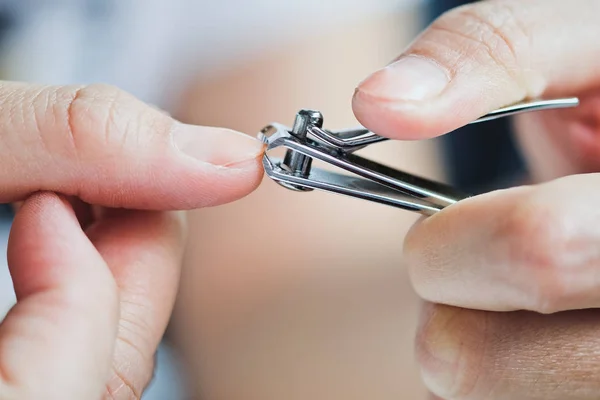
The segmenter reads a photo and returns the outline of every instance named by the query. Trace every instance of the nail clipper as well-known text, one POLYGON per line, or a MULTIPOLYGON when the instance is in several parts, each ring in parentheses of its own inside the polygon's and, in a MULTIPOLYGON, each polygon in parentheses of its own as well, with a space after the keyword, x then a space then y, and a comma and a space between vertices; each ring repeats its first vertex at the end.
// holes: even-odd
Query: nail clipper
MULTIPOLYGON (((370 201, 415 212, 429 216, 457 202, 471 196, 457 190, 451 186, 407 173, 354 154, 358 150, 389 139, 375 134, 362 127, 334 131, 323 129, 323 115, 317 110, 302 109, 297 113, 291 129, 279 123, 272 123, 261 130, 258 136, 267 146, 263 159, 263 165, 266 175, 285 188, 300 192, 318 190, 330 192, 370 201), (313 160, 318 160, 344 172, 334 172, 313 166, 313 160), (286 148, 284 159, 271 158, 267 153, 278 148, 286 148)), ((560 108, 575 107, 580 103, 577 97, 560 99, 527 101, 495 110, 470 123, 478 123, 525 112, 560 108)))

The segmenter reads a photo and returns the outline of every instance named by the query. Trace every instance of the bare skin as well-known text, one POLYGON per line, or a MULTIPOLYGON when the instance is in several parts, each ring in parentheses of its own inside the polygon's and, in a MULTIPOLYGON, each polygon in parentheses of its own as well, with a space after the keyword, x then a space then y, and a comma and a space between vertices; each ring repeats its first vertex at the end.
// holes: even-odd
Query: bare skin
MULTIPOLYGON (((534 95, 581 95, 582 108, 517 119, 523 145, 540 184, 491 193, 467 200, 417 224, 408 233, 403 251, 416 292, 425 300, 417 341, 417 354, 426 387, 440 399, 597 399, 598 389, 597 272, 598 223, 597 198, 598 119, 597 90, 600 85, 598 3, 594 0, 499 0, 482 2, 447 13, 410 45, 398 62, 362 81, 354 97, 354 111, 360 122, 378 133, 397 139, 423 139, 442 135, 495 108, 534 95), (531 141, 532 131, 541 141, 531 141)), ((7 83, 0 87, 5 112, 0 120, 2 161, 0 201, 22 201, 9 242, 9 262, 19 302, 0 326, 0 391, 4 399, 137 397, 149 379, 153 355, 168 318, 177 287, 183 228, 172 211, 222 204, 241 198, 259 186, 261 145, 229 131, 186 127, 109 87, 49 88, 7 83), (193 158, 180 153, 181 146, 190 151, 194 143, 193 158)), ((303 303, 305 313, 290 314, 273 304, 289 335, 307 332, 300 318, 317 309, 330 311, 320 316, 337 315, 334 303, 303 303)), ((280 395, 302 386, 310 399, 331 389, 326 378, 307 388, 303 376, 291 373, 286 387, 271 378, 263 389, 280 395)), ((369 382, 359 364, 324 356, 335 365, 350 368, 340 379, 348 385, 336 393, 353 393, 369 382)), ((313 275, 287 274, 289 302, 312 281, 324 300, 331 296, 330 286, 319 292, 323 269, 313 275)), ((333 335, 337 340, 321 344, 321 348, 348 355, 364 337, 333 335)), ((255 370, 245 370, 237 377, 248 378, 247 371, 270 373, 259 367, 280 366, 277 360, 251 358, 255 370)), ((346 263, 324 259, 329 277, 346 267, 346 263)), ((245 320, 233 327, 230 319, 218 327, 247 334, 245 320)), ((380 293, 383 282, 398 290, 397 281, 384 274, 372 293, 380 293)), ((234 398, 226 386, 212 387, 222 398, 234 398)), ((310 257, 292 267, 323 266, 310 257)), ((308 354, 291 345, 290 361, 308 354)), ((244 346, 224 348, 239 356, 248 356, 244 346)), ((351 308, 373 317, 361 300, 351 308)), ((343 222, 344 213, 336 202, 332 208, 343 222)), ((262 316, 252 313, 254 303, 243 309, 245 316, 262 316)), ((377 320, 386 323, 393 314, 382 312, 377 320)), ((365 348, 389 354, 388 346, 365 348)), ((227 310, 226 302, 213 305, 213 310, 227 310)), ((209 327, 213 338, 226 331, 209 327)), ((257 340, 268 350, 273 342, 257 340)), ((396 382, 397 376, 386 375, 387 382, 396 382)), ((353 271, 363 284, 360 269, 353 271)), ((245 288, 246 280, 232 288, 245 288)))
POLYGON ((153 358, 169 319, 177 290, 185 236, 183 220, 176 211, 222 204, 244 196, 256 188, 262 175, 258 158, 263 150, 262 144, 233 131, 184 125, 114 88, 104 86, 70 87, 52 87, 2 82, 0 88, 3 112, 0 118, 1 163, 0 174, 0 202, 21 202, 11 232, 8 248, 8 261, 18 301, 0 325, 0 399, 138 399, 152 376, 153 358))
POLYGON ((459 203, 430 218, 419 221, 406 236, 404 254, 414 288, 426 302, 417 339, 417 354, 427 388, 443 399, 585 400, 598 398, 600 363, 596 354, 600 351, 598 313, 600 215, 597 210, 600 162, 600 102, 600 43, 591 39, 600 36, 598 18, 600 3, 593 0, 580 0, 567 3, 557 0, 495 0, 479 2, 447 12, 422 33, 394 63, 368 77, 359 87, 353 100, 355 115, 372 130, 395 139, 423 139, 442 135, 496 108, 530 97, 579 96, 582 104, 579 108, 521 116, 515 124, 537 184, 489 193, 459 203))

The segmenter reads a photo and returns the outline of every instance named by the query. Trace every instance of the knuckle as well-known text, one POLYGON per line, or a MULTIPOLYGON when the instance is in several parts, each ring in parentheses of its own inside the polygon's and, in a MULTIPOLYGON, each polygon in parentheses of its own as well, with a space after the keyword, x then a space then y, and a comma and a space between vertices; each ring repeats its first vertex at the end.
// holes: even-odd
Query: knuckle
POLYGON ((484 367, 484 357, 486 353, 486 321, 484 312, 433 304, 427 304, 421 316, 421 320, 416 338, 416 355, 417 361, 421 368, 423 381, 430 391, 443 398, 462 399, 471 397, 478 389, 484 379, 490 379, 485 375, 487 371, 484 367))
POLYGON ((459 67, 463 64, 475 62, 487 66, 491 63, 499 68, 508 78, 521 86, 525 84, 524 71, 530 69, 529 55, 531 54, 531 35, 518 10, 518 6, 508 1, 503 2, 479 2, 455 8, 447 12, 431 25, 431 30, 443 37, 436 42, 445 43, 448 48, 452 48, 456 58, 454 67, 459 67), (458 43, 460 48, 455 48, 458 43))
POLYGON ((154 374, 155 361, 153 358, 149 363, 145 362, 143 368, 132 368, 137 372, 133 373, 130 366, 123 367, 117 366, 112 367, 111 375, 105 387, 105 399, 141 400, 145 390, 154 374))
POLYGON ((115 373, 110 379, 106 386, 105 391, 104 400, 141 400, 141 395, 139 395, 135 388, 126 380, 121 377, 115 373))
POLYGON ((101 84, 93 84, 76 88, 70 87, 61 88, 61 97, 66 99, 64 118, 64 131, 68 141, 79 156, 88 158, 92 157, 115 156, 115 151, 123 150, 131 145, 143 145, 147 142, 140 137, 144 135, 151 139, 153 130, 166 129, 169 118, 151 109, 127 93, 114 86, 101 84), (102 152, 103 148, 109 149, 109 152, 102 152), (157 120, 163 120, 162 126, 157 120))
MULTIPOLYGON (((143 393, 153 376, 155 364, 155 358, 151 355, 157 350, 154 341, 147 335, 150 331, 148 323, 125 308, 121 313, 115 350, 115 357, 110 378, 106 386, 106 394, 118 399, 141 399, 143 393)), ((134 303, 128 305, 138 308, 147 306, 134 303)))
POLYGON ((100 144, 105 146, 106 138, 113 136, 106 133, 112 130, 117 132, 121 129, 114 129, 114 115, 121 93, 118 89, 110 86, 100 85, 89 85, 77 89, 73 93, 67 107, 67 119, 66 130, 75 148, 82 150, 96 147, 100 144))
POLYGON ((511 267, 519 270, 514 272, 524 277, 521 282, 521 291, 527 294, 525 307, 530 310, 542 313, 551 313, 557 311, 570 295, 569 290, 566 284, 568 271, 565 262, 565 245, 568 240, 564 229, 565 221, 560 210, 552 206, 532 193, 519 201, 507 214, 495 234, 494 240, 507 244, 501 249, 506 252, 511 263, 511 267))

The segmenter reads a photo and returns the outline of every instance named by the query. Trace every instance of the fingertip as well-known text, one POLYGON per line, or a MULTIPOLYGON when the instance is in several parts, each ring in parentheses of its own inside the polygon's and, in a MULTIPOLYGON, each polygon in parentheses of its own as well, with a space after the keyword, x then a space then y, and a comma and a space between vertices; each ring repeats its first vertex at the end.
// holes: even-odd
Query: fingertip
POLYGON ((456 113, 440 112, 439 107, 432 102, 420 102, 387 100, 357 87, 352 100, 352 107, 355 116, 360 123, 375 134, 397 140, 417 140, 430 139, 447 133, 459 127, 461 123, 456 121, 456 113))
POLYGON ((189 125, 177 123, 173 134, 174 144, 178 151, 179 155, 184 155, 184 159, 177 158, 184 168, 198 180, 196 188, 201 190, 211 197, 195 196, 197 202, 194 207, 214 206, 237 200, 249 194, 259 186, 264 173, 261 160, 266 148, 265 144, 253 137, 230 129, 189 125))
POLYGON ((15 215, 8 241, 7 256, 9 266, 19 262, 26 256, 31 256, 33 250, 40 253, 44 253, 46 257, 52 257, 58 249, 55 242, 79 227, 74 211, 66 199, 52 192, 38 192, 23 201, 15 215))
POLYGON ((541 93, 542 89, 540 85, 534 85, 535 89, 526 90, 518 85, 494 65, 485 65, 476 60, 471 60, 458 65, 444 53, 442 54, 429 48, 429 41, 419 40, 396 61, 374 73, 361 82, 355 91, 352 102, 355 115, 364 126, 377 134, 394 139, 413 140, 433 138, 453 131, 500 107, 514 103, 534 93, 541 93))
POLYGON ((21 216, 30 212, 35 214, 40 213, 50 213, 47 215, 52 216, 53 212, 64 213, 64 215, 68 215, 75 216, 73 209, 67 199, 67 198, 56 193, 47 191, 39 191, 41 192, 36 192, 31 195, 20 204, 19 211, 21 211, 21 216))
POLYGON ((20 205, 16 213, 11 232, 12 235, 20 233, 23 227, 29 227, 34 228, 28 234, 28 236, 38 238, 36 236, 51 232, 59 234, 66 228, 68 224, 73 223, 72 227, 79 226, 74 208, 66 197, 53 192, 41 191, 33 194, 23 201, 20 205))
POLYGON ((244 197, 257 189, 261 183, 264 176, 264 169, 262 163, 262 153, 254 158, 247 160, 243 162, 230 165, 226 167, 230 169, 232 173, 232 178, 237 181, 235 185, 237 189, 235 193, 232 193, 233 197, 230 201, 244 197))
POLYGON ((389 101, 410 101, 423 102, 437 97, 445 91, 451 80, 451 74, 444 68, 432 59, 414 55, 402 55, 398 60, 372 74, 359 85, 362 91, 369 93, 382 100, 389 101))
POLYGON ((39 192, 26 199, 16 215, 10 231, 7 250, 7 259, 17 297, 22 298, 36 292, 55 287, 65 287, 80 279, 110 282, 110 277, 101 269, 88 270, 82 265, 86 262, 104 265, 102 260, 83 232, 72 206, 66 198, 51 192, 39 192))
POLYGON ((186 210, 217 206, 240 200, 255 191, 261 183, 264 176, 264 172, 260 156, 227 166, 217 166, 207 165, 189 169, 184 168, 178 178, 184 180, 180 182, 172 181, 170 184, 179 186, 179 190, 185 191, 187 196, 180 196, 183 201, 173 205, 172 209, 186 210))
POLYGON ((483 349, 485 349, 486 329, 485 312, 458 308, 444 305, 429 304, 423 308, 420 319, 420 324, 416 339, 416 353, 423 381, 431 392, 444 398, 468 398, 476 387, 478 376, 474 367, 481 365, 483 349))
POLYGON ((0 341, 3 367, 9 370, 20 398, 95 398, 102 393, 112 357, 118 317, 118 291, 113 278, 103 260, 85 235, 68 200, 53 193, 36 193, 26 200, 14 220, 8 247, 8 262, 18 302, 0 326, 0 341), (60 359, 60 368, 56 368, 56 359, 60 359), (78 374, 87 379, 73 379, 78 374))
POLYGON ((250 161, 263 153, 266 145, 256 138, 234 130, 223 128, 198 126, 194 125, 184 124, 176 122, 174 128, 171 133, 174 145, 181 153, 202 163, 208 163, 217 166, 230 166, 250 161))
POLYGON ((435 114, 445 115, 439 112, 439 98, 443 97, 451 83, 451 74, 432 59, 412 54, 402 56, 389 65, 372 74, 359 84, 354 94, 353 105, 356 116, 363 125, 374 132, 395 139, 412 140, 429 138, 444 133, 447 129, 447 124, 444 118, 435 118, 435 114))

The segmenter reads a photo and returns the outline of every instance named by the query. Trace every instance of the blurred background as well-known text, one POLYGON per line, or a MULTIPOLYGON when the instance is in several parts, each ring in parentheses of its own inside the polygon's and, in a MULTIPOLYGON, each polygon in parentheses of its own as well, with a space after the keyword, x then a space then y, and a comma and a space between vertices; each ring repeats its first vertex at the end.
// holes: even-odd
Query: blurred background
MULTIPOLYGON (((403 236, 418 216, 387 207, 324 193, 299 194, 287 191, 267 179, 255 193, 233 204, 191 212, 189 244, 175 313, 159 353, 156 376, 143 399, 246 400, 365 400, 425 399, 426 395, 412 354, 419 302, 411 288, 401 259, 403 236)), ((327 128, 342 128, 357 125, 349 105, 355 87, 361 80, 396 57, 434 17, 465 0, 224 0, 220 1, 186 0, 0 0, 0 78, 56 84, 101 82, 116 85, 190 123, 227 127, 254 135, 266 124, 275 121, 290 125, 298 108, 321 109, 327 128)), ((523 178, 525 172, 504 120, 468 127, 442 138, 423 142, 391 142, 371 147, 362 153, 397 168, 447 182, 474 193, 512 184, 523 178)), ((0 316, 15 303, 6 265, 0 267, 0 316)), ((4 247, 12 216, 6 208, 1 243, 4 247)))

